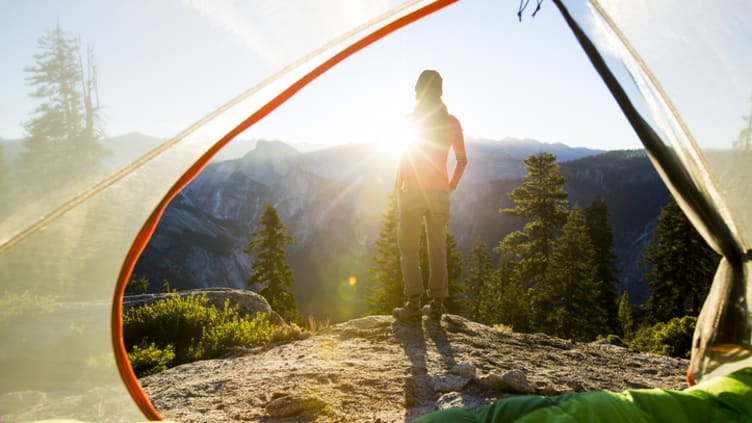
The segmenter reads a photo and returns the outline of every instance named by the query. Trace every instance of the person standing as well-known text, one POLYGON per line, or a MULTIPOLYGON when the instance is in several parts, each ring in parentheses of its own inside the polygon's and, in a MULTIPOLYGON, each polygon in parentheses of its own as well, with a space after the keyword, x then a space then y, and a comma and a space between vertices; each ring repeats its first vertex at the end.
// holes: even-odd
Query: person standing
POLYGON ((401 322, 419 323, 423 314, 434 320, 440 320, 444 310, 444 300, 449 296, 448 283, 446 239, 450 208, 450 195, 456 188, 467 165, 467 160, 462 129, 457 118, 450 114, 442 99, 443 89, 442 77, 436 70, 424 70, 420 75, 415 86, 416 104, 410 118, 416 130, 416 139, 402 155, 398 169, 394 192, 399 202, 399 215, 398 238, 406 304, 393 310, 393 316, 401 322), (419 246, 421 229, 425 224, 427 240, 429 271, 428 296, 430 300, 421 311, 423 285, 419 257, 419 246), (450 179, 447 169, 447 162, 450 149, 454 152, 456 163, 450 179))

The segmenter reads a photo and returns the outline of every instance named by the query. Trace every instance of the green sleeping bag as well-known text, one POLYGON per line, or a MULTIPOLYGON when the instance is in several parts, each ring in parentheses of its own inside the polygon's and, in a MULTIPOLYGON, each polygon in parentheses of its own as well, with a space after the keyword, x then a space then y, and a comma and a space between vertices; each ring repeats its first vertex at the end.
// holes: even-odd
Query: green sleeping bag
POLYGON ((537 422, 574 423, 605 422, 614 423, 669 422, 673 423, 752 422, 752 368, 746 368, 725 376, 714 378, 682 391, 651 389, 630 390, 620 393, 600 391, 566 394, 553 397, 531 396, 513 397, 499 400, 490 405, 475 409, 453 408, 434 412, 416 419, 413 423, 529 423, 537 422))

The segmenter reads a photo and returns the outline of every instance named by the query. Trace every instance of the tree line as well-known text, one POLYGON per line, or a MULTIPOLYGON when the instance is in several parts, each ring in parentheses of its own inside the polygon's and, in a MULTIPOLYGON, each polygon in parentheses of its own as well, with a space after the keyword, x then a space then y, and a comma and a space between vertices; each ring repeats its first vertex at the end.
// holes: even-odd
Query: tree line
MULTIPOLYGON (((564 182, 554 155, 544 152, 527 158, 524 163, 527 172, 520 185, 508 194, 515 207, 498 210, 501 214, 524 219, 523 229, 507 234, 492 250, 478 237, 464 260, 459 260, 453 236, 446 238, 453 312, 485 324, 503 324, 521 332, 539 332, 580 341, 591 341, 611 334, 636 345, 655 325, 688 316, 697 316, 714 274, 719 258, 699 235, 675 202, 668 203, 661 211, 652 241, 644 253, 645 278, 651 293, 648 302, 640 307, 632 305, 626 292, 619 292, 619 281, 612 251, 613 237, 607 203, 596 197, 586 209, 570 205, 564 182)), ((385 213, 370 273, 372 286, 368 301, 372 313, 386 313, 403 302, 397 231, 397 204, 392 198, 385 213)))

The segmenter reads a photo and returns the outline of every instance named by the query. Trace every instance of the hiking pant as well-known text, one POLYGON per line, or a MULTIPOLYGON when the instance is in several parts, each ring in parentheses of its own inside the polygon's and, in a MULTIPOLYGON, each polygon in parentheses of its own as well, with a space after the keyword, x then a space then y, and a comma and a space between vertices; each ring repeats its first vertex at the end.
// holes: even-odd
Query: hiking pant
POLYGON ((404 293, 408 298, 421 295, 424 290, 419 255, 419 249, 421 230, 425 223, 429 269, 428 295, 433 298, 448 298, 448 282, 446 240, 449 217, 449 192, 436 191, 408 190, 401 193, 399 205, 399 215, 398 240, 401 258, 401 266, 404 284, 404 293))

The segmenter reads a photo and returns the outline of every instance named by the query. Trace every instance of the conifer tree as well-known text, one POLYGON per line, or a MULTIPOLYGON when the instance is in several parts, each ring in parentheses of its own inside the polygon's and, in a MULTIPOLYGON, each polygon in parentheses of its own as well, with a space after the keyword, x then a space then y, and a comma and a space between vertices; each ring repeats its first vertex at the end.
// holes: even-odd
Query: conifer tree
POLYGON ((521 234, 511 233, 505 243, 506 253, 515 255, 523 286, 531 287, 544 277, 551 253, 553 242, 567 218, 568 211, 568 194, 563 188, 566 179, 561 175, 555 156, 545 151, 537 155, 531 155, 523 162, 528 173, 523 178, 523 183, 507 195, 515 202, 514 207, 500 210, 500 213, 525 218, 527 222, 524 227, 521 234))
POLYGON ((465 288, 460 279, 463 271, 461 253, 458 248, 454 237, 451 232, 447 232, 447 239, 446 243, 447 259, 448 283, 449 298, 445 302, 445 307, 447 312, 453 314, 464 315, 464 310, 466 306, 464 300, 465 292, 465 288))
POLYGON ((369 269, 371 286, 369 290, 370 294, 366 300, 370 307, 369 314, 391 314, 393 308, 400 306, 404 303, 403 292, 403 281, 400 260, 400 255, 397 235, 398 225, 398 207, 397 200, 393 195, 389 201, 388 207, 384 215, 379 238, 376 242, 376 253, 373 259, 373 266, 369 269))
POLYGON ((599 282, 596 278, 596 267, 594 266, 595 252, 592 245, 583 213, 579 208, 575 208, 570 214, 560 236, 554 243, 548 272, 536 288, 537 292, 533 300, 533 317, 538 327, 550 335, 582 341, 591 340, 606 330, 606 315, 599 302, 599 282))
POLYGON ((616 276, 617 272, 614 262, 615 257, 612 252, 613 236, 607 204, 602 198, 596 197, 585 211, 585 215, 589 233, 594 251, 594 258, 596 269, 596 278, 600 285, 598 289, 599 303, 607 315, 609 333, 617 327, 617 298, 616 293, 618 281, 616 276))
POLYGON ((500 322, 511 325, 518 331, 527 331, 534 328, 532 303, 537 293, 535 288, 545 277, 551 256, 553 244, 568 216, 568 195, 563 186, 566 180, 561 174, 555 156, 546 152, 528 157, 523 163, 528 173, 523 177, 522 184, 507 195, 514 201, 514 207, 500 210, 500 213, 524 218, 526 222, 522 230, 509 233, 494 250, 500 255, 499 280, 501 286, 498 310, 500 322))
POLYGON ((495 278, 498 282, 498 286, 497 293, 494 297, 494 302, 491 307, 492 323, 502 323, 511 327, 517 332, 528 332, 532 329, 531 322, 531 311, 530 307, 531 289, 524 287, 514 262, 502 257, 496 272, 495 278))
POLYGON ((249 285, 260 284, 262 287, 259 292, 269 303, 272 308, 288 321, 298 320, 299 316, 297 305, 294 293, 290 291, 290 287, 294 281, 292 270, 286 260, 285 245, 293 243, 293 238, 287 234, 287 229, 281 220, 276 209, 271 203, 267 203, 257 223, 256 228, 248 245, 244 251, 250 255, 255 255, 255 260, 252 265, 252 273, 248 280, 249 285))
POLYGON ((493 311, 497 297, 496 289, 498 285, 495 280, 494 270, 492 266, 490 253, 484 241, 478 236, 465 262, 465 269, 467 276, 465 279, 465 285, 467 290, 468 306, 467 314, 469 318, 477 322, 488 324, 492 323, 493 315, 493 311))
POLYGON ((622 337, 626 340, 631 339, 634 329, 634 325, 632 307, 629 298, 628 292, 624 291, 620 297, 618 309, 618 320, 622 337))
POLYGON ((81 57, 79 41, 64 32, 59 25, 54 29, 46 31, 38 41, 40 51, 33 55, 35 64, 24 69, 28 74, 27 82, 33 89, 30 96, 41 100, 31 119, 24 124, 26 135, 24 142, 26 150, 20 157, 20 169, 34 169, 36 173, 20 175, 32 192, 38 187, 29 185, 31 181, 43 181, 55 183, 75 177, 91 167, 99 164, 103 151, 99 141, 101 131, 98 126, 100 121, 93 50, 87 49, 86 64, 81 57))
POLYGON ((510 233, 503 239, 495 249, 499 257, 499 264, 496 274, 500 285, 496 310, 497 321, 513 327, 514 331, 525 332, 532 330, 530 302, 532 289, 528 285, 525 269, 524 260, 527 255, 529 242, 527 233, 523 230, 510 233))
POLYGON ((644 276, 650 288, 651 294, 645 305, 650 323, 666 322, 675 317, 682 317, 686 315, 697 316, 707 294, 721 257, 711 249, 689 221, 673 198, 661 211, 651 243, 645 250, 643 263, 649 267, 644 276))

